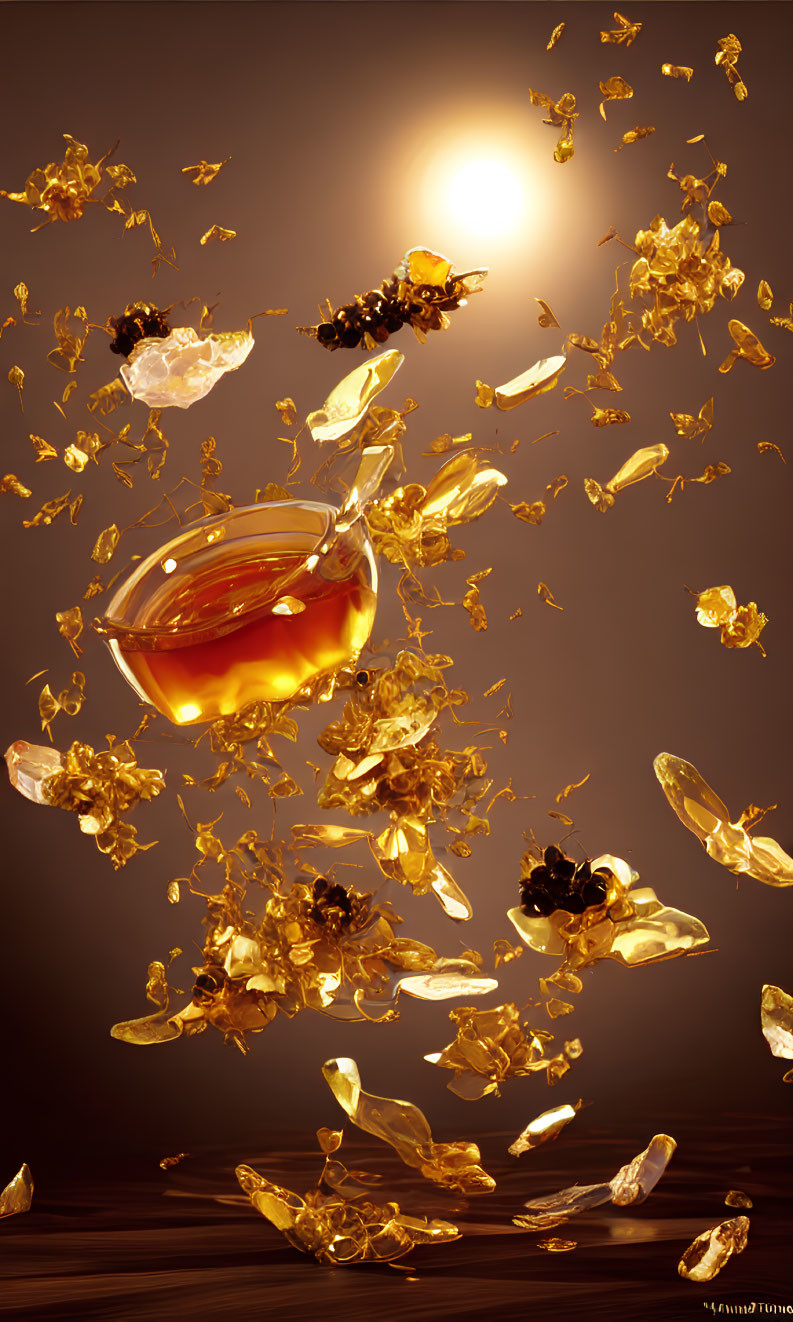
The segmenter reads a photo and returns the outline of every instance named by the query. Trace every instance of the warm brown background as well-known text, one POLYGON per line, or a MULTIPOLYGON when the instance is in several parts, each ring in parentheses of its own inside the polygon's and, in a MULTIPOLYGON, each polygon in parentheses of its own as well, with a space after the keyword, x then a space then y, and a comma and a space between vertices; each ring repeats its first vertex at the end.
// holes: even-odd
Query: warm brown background
MULTIPOLYGON (((340 1119, 318 1071, 324 1057, 357 1056, 366 1087, 409 1097, 426 1109, 439 1138, 518 1128, 551 1103, 583 1097, 593 1104, 578 1125, 642 1116, 647 1137, 682 1109, 700 1114, 703 1136, 715 1109, 782 1112, 790 1104, 759 1027, 760 985, 765 981, 791 987, 790 894, 747 881, 738 888, 674 819, 651 772, 652 756, 664 748, 692 760, 736 813, 749 801, 780 804, 767 829, 792 846, 790 540, 788 535, 793 449, 789 442, 791 338, 766 324, 754 291, 768 279, 784 312, 792 291, 788 83, 793 18, 786 4, 630 5, 646 25, 630 50, 600 45, 598 31, 611 24, 609 5, 429 4, 36 4, 3 6, 2 187, 18 189, 35 166, 60 156, 60 134, 68 130, 99 154, 121 137, 118 157, 140 180, 129 196, 148 208, 181 268, 150 278, 150 243, 142 230, 122 236, 119 220, 96 206, 77 224, 29 233, 33 217, 10 202, 0 206, 1 313, 15 311, 10 289, 22 278, 43 315, 39 328, 11 328, 1 342, 2 463, 35 489, 29 503, 6 496, 1 504, 3 561, 2 743, 39 737, 35 698, 42 681, 24 682, 44 666, 59 688, 73 667, 54 612, 74 605, 96 568, 88 558, 102 527, 132 521, 159 498, 142 473, 131 493, 114 481, 109 464, 76 477, 58 463, 34 466, 28 433, 44 435, 62 448, 84 425, 89 394, 118 366, 98 334, 91 339, 65 423, 53 407, 68 379, 45 361, 60 305, 83 303, 96 323, 142 297, 220 301, 215 326, 228 330, 266 307, 289 306, 289 317, 256 322, 257 346, 248 365, 190 411, 164 414, 171 447, 162 485, 198 474, 199 442, 214 434, 225 468, 220 486, 242 504, 267 480, 284 480, 288 455, 274 401, 292 394, 303 416, 361 359, 327 354, 293 329, 328 295, 337 304, 387 276, 405 249, 420 242, 448 251, 458 268, 489 264, 487 291, 422 348, 406 330, 395 341, 407 363, 383 402, 398 403, 409 393, 421 409, 409 420, 409 476, 425 481, 437 462, 419 456, 440 431, 472 432, 482 445, 523 440, 505 461, 511 501, 538 499, 555 475, 571 479, 540 529, 517 523, 503 504, 457 538, 468 553, 429 577, 445 595, 460 595, 464 574, 492 564, 483 591, 491 628, 476 636, 460 608, 437 611, 429 644, 456 656, 455 677, 475 698, 469 713, 491 721, 502 700, 477 697, 502 675, 513 695, 515 717, 491 768, 537 798, 525 805, 499 805, 468 863, 453 864, 476 906, 474 922, 460 929, 432 901, 399 893, 409 928, 449 954, 469 944, 489 953, 493 938, 512 935, 504 911, 514 902, 522 829, 531 823, 544 844, 558 831, 545 812, 566 784, 592 771, 591 782, 568 802, 589 855, 614 851, 668 902, 707 921, 718 953, 634 972, 606 963, 588 975, 577 1015, 560 1027, 583 1038, 585 1054, 552 1094, 541 1081, 511 1082, 501 1100, 473 1106, 446 1091, 446 1076, 420 1059, 450 1039, 446 1010, 407 1003, 397 1025, 352 1027, 305 1015, 253 1040, 249 1058, 224 1048, 220 1035, 140 1051, 110 1040, 109 1025, 142 1012, 146 961, 200 939, 198 904, 164 902, 168 878, 186 874, 194 859, 174 798, 181 768, 210 772, 174 744, 141 745, 140 761, 165 767, 170 793, 135 818, 143 838, 162 843, 115 876, 70 816, 35 807, 3 789, 3 1172, 27 1159, 45 1182, 46 1172, 87 1157, 117 1168, 123 1157, 229 1143, 245 1155, 281 1127, 311 1129, 340 1119), (613 223, 629 241, 659 210, 674 222, 679 209, 678 187, 664 176, 673 159, 680 169, 706 172, 704 149, 683 140, 703 131, 730 170, 721 195, 737 224, 723 235, 747 282, 736 303, 720 306, 701 326, 709 355, 702 357, 693 327, 682 331, 676 350, 636 348, 618 364, 630 426, 594 431, 583 400, 563 401, 560 389, 508 416, 474 407, 474 380, 503 381, 559 347, 563 333, 538 329, 534 295, 549 300, 564 329, 599 335, 618 262, 628 254, 596 242, 613 223), (449 221, 436 197, 445 158, 497 146, 537 197, 533 214, 520 230, 497 241, 477 240, 449 221), (605 518, 584 499, 583 477, 609 478, 636 447, 666 440, 669 471, 698 474, 707 462, 728 461, 733 475, 712 487, 691 486, 668 507, 661 482, 632 489, 605 518), (684 588, 731 582, 741 602, 755 598, 769 618, 766 661, 757 652, 729 652, 698 625, 684 588), (554 133, 528 105, 528 87, 580 98, 575 160, 554 164, 554 133), (730 345, 725 324, 731 314, 748 322, 779 357, 767 374, 740 362, 730 377, 716 373, 730 345), (87 492, 80 525, 23 530, 20 522, 51 496, 68 488, 87 492), (713 61, 717 38, 737 32, 749 101, 739 106, 713 61), (717 425, 703 445, 676 439, 669 410, 695 412, 712 392, 717 425), (599 119, 597 80, 621 72, 637 90, 599 119), (209 189, 195 189, 180 168, 202 158, 233 157, 209 189), (215 222, 238 230, 238 239, 201 249, 198 237, 215 222), (654 123, 652 139, 613 154, 625 128, 654 123), (695 66, 690 86, 660 77, 663 60, 695 66), (12 363, 25 369, 25 415, 5 378, 12 363), (778 443, 791 463, 757 453, 756 441, 778 443), (547 582, 564 613, 538 601, 536 584, 547 582), (560 46, 544 52, 553 25, 568 24, 560 46), (531 447, 532 438, 559 427, 560 435, 531 447)), ((89 636, 83 661, 89 700, 76 720, 59 717, 53 727, 61 744, 132 732, 140 710, 101 645, 89 636)), ((529 953, 504 973, 504 999, 529 996, 549 964, 529 953)), ((377 637, 400 629, 393 573, 384 571, 377 637)), ((226 807, 230 830, 238 821, 231 791, 214 799, 189 799, 193 816, 208 819, 226 807)), ((299 775, 305 758, 320 758, 307 717, 303 745, 284 756, 299 775)), ((319 816, 309 794, 285 807, 283 826, 319 816)), ((122 542, 117 567, 133 552, 148 552, 156 534, 122 542)), ((138 403, 114 417, 143 430, 147 410, 138 403)), ((565 381, 581 385, 589 360, 572 356, 565 381)))

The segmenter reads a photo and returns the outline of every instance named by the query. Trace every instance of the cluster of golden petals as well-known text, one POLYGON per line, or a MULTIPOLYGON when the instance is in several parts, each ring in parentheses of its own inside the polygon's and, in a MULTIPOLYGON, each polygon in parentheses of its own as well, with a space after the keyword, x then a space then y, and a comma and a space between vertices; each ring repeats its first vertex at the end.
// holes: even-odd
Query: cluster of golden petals
POLYGON ((742 50, 741 43, 735 34, 730 34, 718 40, 718 50, 715 56, 715 65, 722 67, 738 101, 744 101, 748 96, 748 90, 738 71, 737 62, 742 50))
POLYGON ((478 750, 444 751, 432 729, 441 711, 467 702, 466 693, 447 687, 442 670, 451 663, 447 657, 433 656, 422 657, 411 651, 399 652, 392 667, 379 675, 368 692, 358 694, 345 705, 340 719, 328 725, 318 738, 321 747, 336 757, 317 798, 322 808, 343 807, 353 815, 386 809, 401 816, 413 816, 431 822, 466 784, 483 776, 487 766, 478 750))
POLYGON ((570 92, 564 92, 556 103, 546 94, 529 89, 530 102, 532 106, 540 106, 548 112, 548 117, 543 122, 552 126, 561 128, 562 132, 554 151, 554 160, 558 163, 564 163, 571 159, 574 154, 573 126, 580 113, 576 111, 576 96, 570 92))
POLYGON ((699 224, 689 215, 671 229, 659 214, 647 230, 639 231, 635 240, 638 257, 630 272, 630 296, 649 302, 642 314, 642 326, 656 342, 669 346, 677 343, 675 325, 680 320, 688 322, 711 311, 718 297, 732 299, 743 284, 744 273, 732 265, 721 250, 718 230, 707 243, 702 236, 699 224))
POLYGON ((63 755, 63 767, 46 781, 45 800, 55 806, 77 813, 81 830, 93 836, 100 852, 107 854, 115 868, 121 868, 136 852, 152 847, 140 844, 135 827, 124 818, 141 801, 150 801, 165 788, 162 771, 140 767, 129 742, 113 743, 113 736, 108 736, 109 748, 96 751, 87 744, 76 740, 63 755))
POLYGON ((457 1026, 457 1038, 441 1051, 424 1056, 428 1062, 454 1071, 454 1078, 447 1087, 465 1100, 477 1100, 489 1094, 500 1095, 500 1086, 507 1078, 525 1076, 544 1070, 548 1084, 556 1083, 571 1067, 564 1052, 554 1056, 546 1056, 546 1048, 553 1038, 547 1031, 534 1031, 524 1023, 521 1010, 513 1002, 482 1010, 468 1006, 456 1007, 448 1016, 457 1026))
POLYGON ((388 1263, 403 1257, 417 1245, 446 1243, 460 1237, 460 1230, 451 1223, 437 1219, 417 1218, 403 1214, 397 1202, 375 1203, 360 1185, 355 1187, 341 1161, 326 1164, 321 1180, 333 1182, 332 1192, 327 1192, 319 1187, 310 1190, 302 1197, 271 1182, 245 1164, 235 1169, 240 1186, 258 1212, 275 1226, 295 1248, 333 1266, 347 1266, 362 1263, 388 1263))
POLYGON ((728 584, 707 589, 698 594, 696 611, 698 623, 705 627, 720 628, 722 644, 728 648, 745 648, 756 644, 765 657, 765 651, 759 640, 761 633, 768 621, 766 616, 758 610, 756 603, 750 602, 743 606, 738 606, 734 591, 728 584))
MULTIPOLYGON (((139 1046, 199 1033, 209 1025, 223 1032, 229 1041, 246 1051, 245 1033, 265 1030, 279 1011, 291 1017, 306 1008, 359 1020, 373 1017, 366 1008, 381 1011, 376 1017, 389 1017, 403 980, 408 979, 407 990, 425 1000, 454 995, 458 984, 479 970, 472 961, 440 959, 429 945, 394 933, 402 920, 389 903, 372 904, 372 896, 317 877, 312 884, 297 880, 282 893, 273 893, 260 920, 242 910, 240 886, 227 885, 219 895, 207 897, 206 933, 202 965, 194 968, 195 980, 190 1003, 178 1012, 170 1011, 170 991, 162 964, 150 966, 147 996, 158 1007, 155 1015, 115 1025, 112 1036, 139 1046), (436 974, 437 987, 413 987, 410 977, 419 974, 436 974), (452 969, 453 977, 442 976, 452 969)), ((490 991, 494 983, 482 981, 483 988, 490 991)))
MULTIPOLYGON (((103 175, 103 166, 108 154, 95 163, 91 162, 88 146, 78 142, 69 134, 63 134, 67 145, 62 163, 53 162, 34 170, 27 179, 24 191, 16 193, 0 190, 0 195, 28 206, 32 209, 45 212, 48 218, 45 224, 55 220, 67 222, 82 218, 87 202, 101 182, 103 175)), ((129 182, 134 182, 134 177, 128 167, 119 165, 105 169, 116 187, 123 187, 129 182)))

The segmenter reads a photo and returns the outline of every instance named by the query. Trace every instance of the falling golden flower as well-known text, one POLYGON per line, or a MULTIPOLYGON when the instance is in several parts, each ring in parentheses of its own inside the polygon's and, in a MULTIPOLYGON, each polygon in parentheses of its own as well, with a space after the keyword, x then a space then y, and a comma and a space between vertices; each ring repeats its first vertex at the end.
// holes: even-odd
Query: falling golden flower
POLYGON ((554 1084, 570 1067, 564 1052, 553 1056, 546 1055, 546 1049, 553 1038, 548 1032, 532 1030, 525 1022, 521 1010, 512 1002, 484 1010, 477 1010, 472 1007, 457 1007, 448 1016, 457 1026, 457 1037, 441 1051, 424 1055, 428 1062, 454 1071, 454 1078, 448 1085, 449 1090, 466 1100, 478 1100, 489 1094, 500 1095, 500 1086, 507 1078, 527 1076, 536 1072, 545 1072, 547 1084, 554 1084))
POLYGON ((707 243, 701 236, 699 224, 689 215, 670 228, 661 216, 656 216, 648 229, 637 233, 634 245, 639 255, 630 272, 630 296, 650 304, 642 312, 641 325, 656 342, 669 346, 677 342, 675 327, 678 320, 690 321, 711 311, 718 297, 733 299, 745 277, 720 250, 720 235, 718 229, 707 243))
POLYGON ((661 753, 654 760, 654 770, 669 803, 682 823, 699 838, 709 856, 738 876, 745 874, 768 885, 783 887, 793 885, 793 859, 770 837, 751 837, 748 829, 758 816, 748 810, 736 822, 732 822, 727 808, 693 765, 671 754, 661 753))
POLYGON ((466 1141, 435 1144, 428 1121, 421 1110, 412 1103, 368 1094, 361 1087, 360 1076, 356 1062, 348 1057, 327 1061, 322 1070, 325 1079, 339 1104, 355 1125, 392 1146, 405 1164, 419 1171, 426 1178, 445 1187, 458 1190, 467 1195, 493 1192, 496 1181, 480 1166, 481 1154, 476 1144, 466 1141))
POLYGON ((704 590, 697 595, 696 615, 699 624, 709 628, 720 628, 722 644, 729 648, 746 648, 756 643, 764 657, 766 652, 758 639, 767 622, 767 617, 758 610, 755 602, 750 602, 745 606, 738 607, 733 588, 726 585, 704 590))
MULTIPOLYGON (((64 139, 67 144, 63 162, 59 164, 54 162, 33 171, 28 178, 23 192, 15 193, 0 190, 0 196, 46 213, 47 218, 43 224, 58 220, 66 222, 81 219, 85 208, 102 179, 102 168, 110 152, 94 164, 90 161, 88 147, 78 142, 69 134, 63 134, 64 139)), ((134 181, 134 176, 125 165, 107 168, 107 172, 117 187, 123 187, 125 183, 134 181), (116 172, 116 178, 111 173, 111 169, 116 172)))

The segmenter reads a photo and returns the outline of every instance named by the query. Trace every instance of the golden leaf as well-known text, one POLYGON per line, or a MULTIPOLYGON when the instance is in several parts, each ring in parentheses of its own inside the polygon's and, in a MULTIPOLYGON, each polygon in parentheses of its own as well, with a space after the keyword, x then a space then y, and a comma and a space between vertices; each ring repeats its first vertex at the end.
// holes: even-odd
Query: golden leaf
POLYGON ((566 26, 565 22, 562 22, 554 28, 546 47, 546 51, 550 51, 557 44, 561 37, 566 26))
POLYGON ((590 779, 591 773, 587 773, 583 779, 579 782, 567 785, 561 792, 556 795, 556 803, 559 804, 566 800, 573 791, 583 786, 590 779))
POLYGON ((606 120, 605 103, 612 100, 623 99, 629 99, 633 97, 633 89, 629 83, 619 75, 614 75, 598 84, 603 99, 599 108, 601 117, 606 120))
POLYGON ((237 237, 237 232, 232 229, 228 229, 215 224, 201 236, 200 241, 201 246, 205 246, 209 243, 218 242, 227 242, 237 237))
POLYGON ((555 599, 551 591, 545 583, 539 582, 537 590, 538 594, 544 603, 552 607, 561 611, 564 609, 555 599))
POLYGON ((629 130, 623 134, 620 146, 613 150, 617 151, 621 150, 624 145, 631 145, 650 136, 656 131, 654 126, 636 126, 633 130, 629 130))
POLYGON ((638 35, 643 26, 641 22, 632 22, 624 16, 615 11, 613 17, 618 26, 615 30, 601 31, 600 36, 601 43, 614 44, 622 44, 629 47, 638 35))
POLYGON ((218 163, 211 164, 202 159, 198 164, 182 168, 181 173, 193 176, 191 182, 197 186, 208 186, 218 175, 221 170, 231 158, 230 157, 218 163))
POLYGON ((107 564, 112 558, 120 540, 121 534, 116 524, 114 523, 99 533, 90 556, 94 561, 100 564, 107 564))
POLYGON ((510 508, 515 517, 525 522, 538 526, 542 523, 542 520, 546 512, 546 506, 542 500, 529 504, 525 501, 517 504, 510 504, 510 508))

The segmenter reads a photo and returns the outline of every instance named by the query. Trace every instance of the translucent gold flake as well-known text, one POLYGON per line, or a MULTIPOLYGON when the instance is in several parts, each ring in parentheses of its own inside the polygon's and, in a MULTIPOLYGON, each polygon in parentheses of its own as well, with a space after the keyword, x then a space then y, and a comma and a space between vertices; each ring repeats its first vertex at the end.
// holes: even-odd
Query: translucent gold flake
POLYGON ((633 88, 626 80, 619 75, 614 75, 599 83, 600 92, 603 99, 599 108, 601 117, 606 120, 605 104, 609 101, 616 100, 629 99, 633 97, 633 88))
POLYGON ((673 755, 662 753, 653 760, 655 773, 670 804, 682 823, 700 839, 710 857, 738 876, 745 874, 768 885, 782 887, 793 885, 793 859, 770 837, 752 837, 743 823, 744 817, 731 823, 728 810, 693 765, 673 755))
POLYGON ((773 303, 773 292, 770 286, 766 280, 761 280, 757 292, 757 299, 759 307, 765 311, 770 311, 773 303))
POLYGON ((71 716, 78 714, 83 704, 85 697, 85 675, 81 672, 73 672, 71 684, 64 688, 57 697, 51 692, 49 684, 45 685, 39 696, 38 707, 43 729, 51 736, 51 724, 57 714, 62 711, 71 716))
POLYGON ((757 448, 759 454, 772 453, 776 453, 784 464, 786 462, 785 458, 779 446, 774 443, 765 441, 766 442, 757 442, 757 448))
POLYGON ((591 773, 587 773, 579 782, 569 784, 559 793, 555 797, 556 804, 559 804, 566 800, 572 792, 586 784, 590 778, 591 773))
POLYGON ((750 329, 737 319, 731 319, 728 323, 728 330, 734 342, 735 347, 720 366, 718 371, 725 373, 729 372, 739 358, 743 358, 752 365, 762 370, 766 370, 774 365, 776 360, 775 356, 766 350, 758 338, 750 329))
POLYGON ((213 333, 201 338, 192 327, 174 328, 166 337, 150 337, 139 340, 119 372, 132 397, 141 400, 152 408, 168 407, 187 408, 207 395, 222 376, 241 367, 253 349, 254 339, 249 330, 213 333))
POLYGON ((91 557, 96 563, 107 564, 112 559, 121 537, 121 533, 116 524, 114 523, 99 533, 91 553, 91 557))
POLYGON ((451 1011, 449 1017, 457 1026, 457 1037, 443 1051, 424 1055, 428 1062, 454 1071, 454 1078, 448 1085, 449 1090, 466 1100, 478 1100, 490 1093, 500 1096, 500 1086, 508 1077, 523 1077, 535 1072, 545 1072, 548 1084, 555 1082, 570 1066, 563 1056, 549 1057, 545 1050, 552 1039, 551 1034, 541 1031, 535 1032, 526 1025, 516 1004, 507 1003, 487 1010, 477 1010, 472 1007, 459 1007, 451 1011))
POLYGON ((79 363, 83 362, 83 351, 89 332, 88 317, 84 307, 77 307, 73 311, 67 306, 54 313, 53 326, 58 345, 47 354, 47 361, 60 370, 74 374, 79 363))
POLYGON ((192 176, 191 181, 195 186, 208 186, 218 175, 231 158, 229 157, 220 162, 212 164, 202 159, 198 164, 181 168, 181 173, 192 176))
POLYGON ((36 453, 36 462, 42 462, 51 460, 57 458, 58 452, 54 446, 44 438, 30 433, 30 440, 36 453))
POLYGON ((566 475, 560 475, 545 487, 553 500, 568 486, 568 479, 566 475))
POLYGON ((337 1101, 355 1125, 392 1146, 405 1164, 416 1169, 429 1180, 467 1195, 494 1191, 495 1181, 481 1168, 479 1147, 471 1142, 434 1143, 428 1122, 423 1113, 413 1103, 374 1096, 362 1091, 357 1064, 351 1058, 329 1060, 323 1067, 323 1075, 337 1101))
POLYGON ((625 411, 611 408, 601 408, 597 406, 593 406, 593 411, 590 421, 593 426, 598 427, 623 424, 630 422, 630 414, 625 411))
POLYGON ((102 416, 106 416, 119 407, 130 403, 130 396, 121 378, 117 377, 88 396, 87 407, 90 413, 98 412, 102 416))
POLYGON ((691 440, 701 437, 703 441, 712 428, 714 419, 714 399, 712 395, 701 407, 697 416, 683 414, 669 413, 678 436, 691 440))
POLYGON ((372 1201, 366 1188, 360 1185, 362 1172, 349 1173, 341 1162, 327 1160, 318 1185, 302 1197, 269 1181, 245 1164, 237 1167, 235 1173, 242 1189, 258 1212, 275 1226, 295 1248, 333 1266, 346 1266, 370 1262, 389 1263, 402 1258, 417 1245, 447 1243, 460 1237, 460 1230, 451 1223, 436 1219, 419 1218, 402 1214, 397 1203, 378 1204, 372 1201), (331 1192, 320 1189, 323 1181, 331 1192))
POLYGON ((51 747, 32 745, 24 740, 17 740, 4 752, 10 783, 15 789, 31 802, 39 804, 47 804, 45 782, 63 767, 61 753, 51 747))
POLYGON ((508 411, 533 398, 552 390, 557 384, 560 376, 566 365, 566 359, 564 354, 545 359, 541 359, 519 376, 496 388, 495 395, 496 406, 503 411, 508 411))
POLYGON ((77 813, 81 831, 94 837, 98 849, 109 856, 115 868, 122 867, 138 850, 151 848, 138 842, 136 828, 125 820, 127 814, 141 801, 150 801, 165 788, 162 772, 139 767, 129 742, 115 743, 112 736, 108 736, 108 749, 96 752, 87 744, 75 741, 62 757, 62 767, 47 779, 43 788, 44 802, 77 813))
POLYGON ((275 406, 278 411, 285 426, 289 427, 294 426, 297 420, 297 408, 294 400, 290 397, 275 401, 275 406))
POLYGON ((495 398, 495 389, 479 380, 475 380, 476 392, 475 402, 478 407, 484 408, 488 408, 493 405, 495 398))
POLYGON ((481 602, 478 581, 484 575, 474 575, 466 580, 467 590, 462 597, 462 605, 469 615, 470 622, 475 631, 480 632, 487 629, 488 623, 485 608, 481 602))
POLYGON ((83 472, 89 462, 98 463, 98 454, 102 451, 103 445, 98 433, 87 433, 81 429, 72 443, 65 449, 63 457, 64 463, 74 472, 79 473, 83 472))
POLYGON ((643 26, 641 22, 633 22, 618 12, 614 11, 614 18, 617 28, 609 31, 601 31, 600 37, 601 43, 630 46, 638 35, 643 26))
POLYGON ((637 142, 645 139, 652 135, 656 130, 654 126, 636 126, 634 129, 626 131, 622 137, 620 145, 613 150, 618 151, 627 145, 632 145, 637 142))
POLYGON ((562 22, 554 28, 546 47, 546 51, 550 51, 557 44, 561 37, 566 26, 565 22, 562 22))
POLYGON ((748 96, 748 91, 738 72, 737 62, 742 50, 741 43, 733 33, 717 41, 719 49, 715 56, 715 64, 723 68, 728 81, 738 101, 744 101, 748 96))
POLYGON ((765 657, 765 651, 758 638, 767 623, 767 617, 759 611, 754 601, 739 607, 733 589, 725 585, 704 590, 697 595, 696 615, 698 623, 709 628, 720 628, 722 644, 729 648, 745 648, 756 644, 765 657))
POLYGON ((542 1113, 530 1122, 508 1149, 509 1155, 518 1156, 545 1143, 556 1139, 569 1122, 575 1118, 578 1109, 568 1104, 563 1104, 542 1113))
POLYGON ((215 224, 201 236, 200 241, 201 246, 205 246, 210 243, 220 242, 225 243, 237 237, 237 231, 215 224))
POLYGON ((561 611, 565 608, 561 604, 557 602, 549 587, 544 582, 539 582, 537 589, 538 595, 544 604, 561 611))
POLYGON ((573 93, 564 92, 557 103, 548 95, 529 89, 530 105, 541 107, 547 111, 548 117, 543 122, 551 126, 561 128, 562 132, 554 151, 554 160, 558 163, 566 163, 574 154, 573 125, 579 114, 576 110, 576 99, 573 93))
POLYGON ((567 1240, 558 1238, 550 1238, 536 1242, 536 1247, 545 1251, 553 1253, 571 1251, 578 1247, 578 1241, 567 1240))
POLYGON ((732 1208, 738 1208, 747 1210, 752 1209, 753 1205, 752 1199, 745 1192, 737 1190, 730 1190, 725 1197, 725 1205, 732 1208))
POLYGON ((321 409, 309 414, 306 421, 313 439, 319 443, 338 442, 348 435, 364 417, 370 405, 386 387, 404 362, 404 354, 391 349, 369 359, 342 379, 330 393, 321 409))
POLYGON ((576 1185, 556 1193, 531 1200, 525 1204, 530 1213, 513 1218, 515 1224, 527 1230, 540 1230, 564 1223, 579 1213, 610 1202, 618 1206, 640 1205, 650 1194, 663 1174, 676 1148, 675 1140, 667 1135, 661 1134, 653 1137, 647 1148, 629 1163, 620 1169, 610 1182, 590 1186, 576 1185))
POLYGON ((509 941, 503 938, 498 938, 493 943, 493 954, 494 968, 498 969, 501 964, 506 964, 512 962, 516 959, 522 957, 525 948, 522 945, 516 946, 509 941))
POLYGON ((0 1194, 0 1218, 8 1217, 28 1211, 31 1207, 34 1188, 31 1172, 27 1164, 23 1164, 21 1168, 0 1194))
POLYGON ((685 80, 686 82, 690 82, 694 73, 694 68, 687 66, 679 66, 669 63, 664 63, 661 69, 662 75, 668 77, 685 80))
POLYGON ((81 650, 78 644, 78 640, 84 628, 81 609, 78 605, 67 610, 55 614, 59 632, 69 643, 75 655, 79 657, 81 650))
POLYGON ((733 1254, 739 1254, 746 1246, 750 1220, 743 1215, 723 1222, 700 1234, 685 1251, 678 1265, 678 1272, 684 1278, 699 1282, 712 1280, 722 1269, 733 1254))
POLYGON ((603 486, 593 479, 586 479, 584 484, 586 493, 591 503, 601 512, 605 512, 614 505, 616 495, 627 487, 652 476, 669 457, 668 447, 663 443, 638 450, 626 461, 610 481, 603 486))
POLYGON ((174 1168, 182 1163, 186 1159, 192 1155, 187 1152, 180 1152, 180 1153, 162 1158, 158 1163, 160 1168, 165 1171, 174 1168))
POLYGON ((541 312, 538 318, 538 323, 541 328, 559 328, 559 323, 555 315, 549 306, 543 299, 535 298, 535 302, 539 304, 541 312))
POLYGON ((178 880, 174 879, 169 882, 166 893, 167 902, 171 904, 176 904, 180 902, 181 896, 180 884, 178 880))
MULTIPOLYGON (((764 985, 762 990, 761 1007, 761 1024, 762 1032, 774 1056, 782 1059, 793 1060, 793 997, 778 987, 771 985, 764 985)), ((793 1082, 793 1069, 784 1076, 784 1082, 793 1082)))

